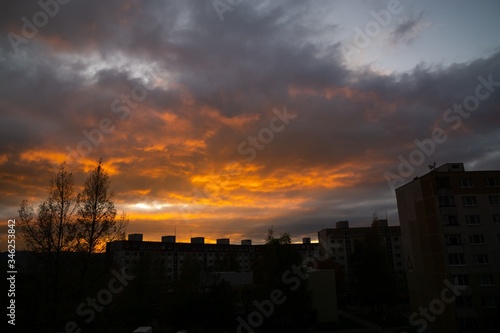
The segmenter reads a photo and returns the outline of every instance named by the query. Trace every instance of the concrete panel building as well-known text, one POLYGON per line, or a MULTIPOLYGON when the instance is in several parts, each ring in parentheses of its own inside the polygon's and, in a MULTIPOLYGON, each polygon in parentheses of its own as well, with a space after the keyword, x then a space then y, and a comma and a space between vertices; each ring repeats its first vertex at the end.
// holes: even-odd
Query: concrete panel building
MULTIPOLYGON (((368 232, 372 231, 372 227, 359 227, 349 228, 349 221, 340 221, 336 223, 336 228, 323 229, 318 232, 318 237, 321 247, 329 251, 331 259, 340 264, 346 274, 346 279, 348 290, 352 296, 354 293, 354 277, 352 273, 352 265, 350 259, 354 249, 354 242, 364 240, 368 232)), ((403 251, 401 241, 401 230, 399 226, 389 226, 387 219, 381 219, 376 221, 379 227, 379 232, 386 248, 389 260, 397 277, 403 282, 405 278, 404 274, 403 251)))
MULTIPOLYGON (((108 242, 106 251, 108 264, 120 267, 137 265, 141 260, 146 260, 152 265, 148 265, 151 277, 160 281, 166 281, 175 280, 179 278, 185 260, 189 257, 198 260, 204 267, 218 269, 225 265, 226 269, 234 270, 230 267, 238 267, 237 271, 248 272, 253 271, 253 264, 263 249, 263 245, 252 245, 252 241, 247 239, 238 244, 231 244, 228 238, 217 239, 217 244, 206 244, 204 237, 192 237, 190 243, 184 243, 176 242, 175 236, 162 236, 161 242, 143 241, 143 234, 133 234, 123 241, 108 242)), ((312 243, 307 237, 302 244, 291 244, 296 248, 303 258, 312 257, 319 247, 319 243, 312 243)))
POLYGON ((407 271, 408 284, 412 309, 415 313, 410 317, 416 327, 420 328, 428 325, 429 332, 500 332, 500 326, 500 171, 465 171, 463 163, 450 163, 439 167, 420 177, 396 189, 396 193, 407 271))

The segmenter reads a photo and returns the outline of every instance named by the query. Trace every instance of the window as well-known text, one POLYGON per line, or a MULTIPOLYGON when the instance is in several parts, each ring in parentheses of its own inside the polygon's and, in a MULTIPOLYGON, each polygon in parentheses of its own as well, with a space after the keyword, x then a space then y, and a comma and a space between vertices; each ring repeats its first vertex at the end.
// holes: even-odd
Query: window
POLYGON ((449 178, 447 177, 437 177, 436 180, 436 184, 437 188, 449 188, 450 186, 449 178))
POLYGON ((466 220, 466 224, 469 225, 479 225, 480 223, 480 219, 479 215, 467 215, 465 216, 466 220))
POLYGON ((344 256, 340 256, 339 259, 341 261, 345 260, 344 259, 344 256))
POLYGON ((500 195, 490 195, 489 197, 489 201, 490 205, 500 205, 500 195))
POLYGON ((459 325, 460 330, 468 331, 473 330, 478 330, 479 328, 479 323, 477 318, 460 318, 459 325))
POLYGON ((460 187, 464 188, 468 188, 472 187, 472 182, 470 178, 466 177, 465 178, 461 178, 460 181, 460 187))
POLYGON ((498 177, 488 177, 486 180, 486 186, 491 187, 500 187, 500 178, 498 177))
POLYGON ((400 258, 402 256, 399 254, 395 254, 396 259, 397 258, 400 258))
POLYGON ((453 278, 453 283, 454 285, 458 285, 469 286, 469 280, 468 275, 454 275, 453 278))
POLYGON ((496 224, 500 224, 500 214, 497 214, 493 215, 493 222, 496 224))
POLYGON ((481 234, 472 234, 474 235, 469 235, 469 240, 471 244, 484 244, 484 236, 481 234))
POLYGON ((487 274, 485 275, 479 275, 479 285, 484 285, 482 286, 489 285, 493 285, 492 280, 492 279, 491 275, 487 274))
POLYGON ((395 241, 399 241, 399 238, 397 237, 393 237, 394 242, 395 241))
POLYGON ((448 224, 451 225, 458 225, 459 223, 458 224, 458 219, 457 215, 448 215, 447 218, 448 224))
POLYGON ((477 264, 485 264, 489 263, 488 256, 487 254, 475 254, 474 257, 474 262, 477 264))
POLYGON ((455 234, 451 235, 445 235, 446 243, 448 245, 458 245, 462 244, 461 237, 459 234, 455 234))
POLYGON ((482 305, 485 307, 498 307, 499 305, 499 297, 495 296, 483 296, 482 299, 482 305))
POLYGON ((438 200, 439 202, 439 206, 455 206, 454 197, 452 196, 439 196, 438 200))
POLYGON ((465 265, 464 253, 454 253, 452 254, 448 254, 448 259, 450 267, 451 266, 461 265, 465 265))
POLYGON ((394 247, 396 250, 400 249, 400 246, 399 245, 395 245, 394 247))
POLYGON ((458 296, 456 300, 457 308, 462 308, 460 309, 467 308, 471 308, 473 305, 472 296, 458 296))
POLYGON ((474 196, 464 196, 463 198, 462 196, 463 205, 466 207, 477 206, 476 197, 474 196))

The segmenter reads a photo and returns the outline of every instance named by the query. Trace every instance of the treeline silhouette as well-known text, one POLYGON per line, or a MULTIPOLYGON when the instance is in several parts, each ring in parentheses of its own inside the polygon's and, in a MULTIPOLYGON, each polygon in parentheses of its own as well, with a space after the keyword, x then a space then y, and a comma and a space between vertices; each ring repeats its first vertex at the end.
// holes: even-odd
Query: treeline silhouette
POLYGON ((80 192, 75 184, 73 175, 66 163, 61 164, 56 173, 49 181, 46 198, 35 208, 25 200, 21 202, 16 221, 17 234, 28 251, 18 254, 16 262, 18 273, 16 281, 16 295, 17 311, 15 332, 64 332, 66 323, 74 316, 76 307, 96 288, 102 288, 109 274, 105 266, 104 253, 108 241, 123 239, 128 221, 125 214, 118 214, 113 202, 114 194, 110 187, 110 180, 108 174, 104 169, 101 160, 88 175, 80 192))
MULTIPOLYGON (((315 322, 316 313, 312 305, 307 279, 292 290, 282 276, 286 271, 303 264, 303 258, 287 233, 275 237, 272 228, 268 230, 265 246, 251 265, 253 283, 235 288, 219 277, 218 272, 238 272, 240 268, 234 252, 222 257, 210 267, 193 256, 185 256, 178 280, 159 280, 154 271, 162 268, 156 264, 154 256, 145 250, 138 262, 126 270, 122 267, 115 267, 104 252, 107 242, 124 239, 127 223, 126 214, 117 214, 108 174, 100 161, 89 174, 81 190, 77 191, 72 173, 66 164, 62 164, 49 182, 46 199, 35 209, 25 201, 20 204, 17 228, 28 250, 17 253, 16 262, 18 273, 16 283, 16 332, 131 332, 139 326, 152 326, 155 332, 176 332, 184 328, 191 332, 234 332, 257 308, 257 304, 267 300, 274 290, 281 290, 286 301, 274 306, 254 330, 262 332, 306 332, 315 322)), ((375 223, 372 232, 363 242, 356 242, 351 260, 354 278, 356 302, 370 306, 380 318, 384 318, 384 307, 397 301, 399 289, 375 223)), ((337 296, 341 304, 349 302, 344 271, 338 263, 330 259, 317 263, 317 269, 335 269, 337 296)), ((5 254, 1 261, 8 261, 5 254)), ((5 290, 9 289, 4 278, 5 290)))

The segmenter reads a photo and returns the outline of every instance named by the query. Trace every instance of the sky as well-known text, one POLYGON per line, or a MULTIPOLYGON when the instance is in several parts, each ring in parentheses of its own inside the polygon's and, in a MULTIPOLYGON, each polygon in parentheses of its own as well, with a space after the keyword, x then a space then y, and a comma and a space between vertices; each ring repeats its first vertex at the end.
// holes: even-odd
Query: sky
POLYGON ((189 241, 189 237, 204 236, 208 243, 224 237, 236 244, 246 238, 262 244, 270 226, 277 233, 289 232, 295 242, 310 236, 315 242, 319 229, 333 227, 338 220, 349 220, 351 226, 369 226, 374 215, 388 219, 390 225, 399 225, 394 188, 430 171, 427 165, 462 162, 468 171, 500 169, 500 2, 496 1, 276 1, 217 0, 213 1, 132 1, 62 0, 22 1, 6 0, 0 12, 0 206, 1 250, 6 248, 7 221, 16 217, 21 199, 36 207, 46 196, 47 183, 62 162, 69 163, 79 187, 101 157, 110 177, 118 211, 125 211, 130 221, 127 233, 144 233, 144 240, 159 241, 162 235, 176 234, 178 241, 189 241))

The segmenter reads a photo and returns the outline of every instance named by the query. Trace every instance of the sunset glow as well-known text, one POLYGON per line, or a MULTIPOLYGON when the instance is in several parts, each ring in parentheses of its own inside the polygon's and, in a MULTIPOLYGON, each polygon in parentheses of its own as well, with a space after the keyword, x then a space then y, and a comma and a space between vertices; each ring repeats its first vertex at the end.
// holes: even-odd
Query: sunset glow
MULTIPOLYGON (((205 4, 179 1, 126 1, 86 2, 71 1, 33 37, 14 47, 8 37, 0 41, 0 108, 1 124, 0 179, 2 190, 0 225, 5 226, 9 218, 15 218, 21 200, 26 199, 35 207, 45 198, 48 182, 60 163, 67 161, 74 173, 78 189, 100 158, 110 177, 117 210, 126 213, 130 221, 127 233, 144 233, 144 240, 159 240, 162 235, 177 234, 179 240, 186 241, 192 236, 205 236, 208 242, 225 237, 236 243, 245 238, 262 243, 268 228, 290 233, 295 242, 306 236, 315 239, 319 230, 340 220, 349 220, 352 226, 368 226, 374 213, 388 218, 390 225, 398 225, 395 195, 385 175, 389 172, 398 176, 400 163, 417 158, 411 152, 420 149, 416 142, 428 142, 436 128, 442 128, 446 138, 400 179, 402 184, 426 172, 430 163, 462 162, 474 169, 492 169, 500 166, 500 86, 499 20, 500 6, 495 2, 460 2, 465 8, 452 20, 447 10, 451 2, 402 1, 402 12, 352 55, 346 55, 346 46, 355 47, 356 27, 364 28, 371 19, 370 12, 386 8, 384 2, 370 1, 363 5, 324 2, 307 5, 300 2, 244 2, 220 20, 210 1, 205 4), (445 117, 446 110, 474 95, 479 78, 492 76, 493 85, 487 98, 454 129, 455 120, 445 117)), ((30 17, 41 8, 34 2, 1 12, 0 27, 5 38, 10 33, 22 35, 22 16, 30 17)))

